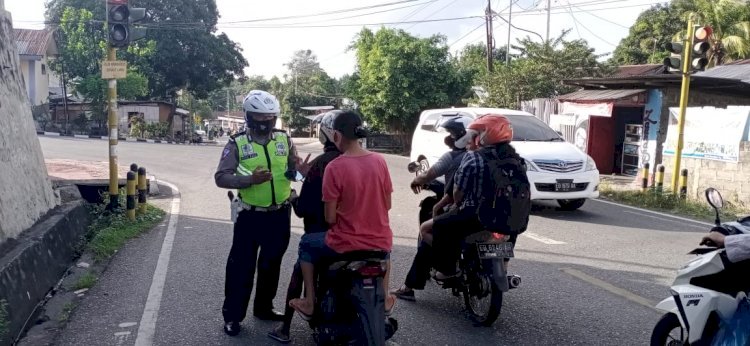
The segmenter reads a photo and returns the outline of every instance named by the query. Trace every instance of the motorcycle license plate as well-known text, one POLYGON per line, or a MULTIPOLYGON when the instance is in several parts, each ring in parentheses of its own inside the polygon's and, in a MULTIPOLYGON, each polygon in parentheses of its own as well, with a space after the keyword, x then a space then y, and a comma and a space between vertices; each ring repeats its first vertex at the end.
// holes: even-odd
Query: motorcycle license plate
POLYGON ((505 258, 514 258, 514 247, 512 243, 508 242, 504 242, 502 243, 493 244, 481 243, 477 244, 477 248, 479 255, 480 259, 505 258))

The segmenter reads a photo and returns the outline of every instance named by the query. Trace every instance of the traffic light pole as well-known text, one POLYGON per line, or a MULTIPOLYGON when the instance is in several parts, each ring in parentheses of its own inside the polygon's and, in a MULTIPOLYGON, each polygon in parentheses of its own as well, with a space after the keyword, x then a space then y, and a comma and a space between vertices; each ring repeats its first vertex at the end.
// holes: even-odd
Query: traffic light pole
MULTIPOLYGON (((109 188, 110 202, 109 206, 110 210, 116 210, 120 208, 119 201, 119 183, 117 156, 118 132, 117 101, 117 79, 108 79, 108 117, 109 139, 109 188)), ((116 48, 108 47, 107 61, 116 61, 116 48)))
POLYGON ((684 135, 685 117, 689 94, 691 63, 691 56, 693 48, 694 36, 694 18, 692 13, 689 16, 685 42, 683 51, 684 51, 681 71, 682 77, 678 123, 677 143, 674 156, 672 178, 672 190, 674 194, 679 194, 679 187, 680 169, 683 146, 684 135))

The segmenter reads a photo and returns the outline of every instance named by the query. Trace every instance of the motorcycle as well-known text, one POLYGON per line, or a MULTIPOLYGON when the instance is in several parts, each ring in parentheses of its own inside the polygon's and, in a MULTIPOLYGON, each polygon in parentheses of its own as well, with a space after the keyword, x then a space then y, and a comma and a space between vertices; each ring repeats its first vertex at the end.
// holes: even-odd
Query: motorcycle
MULTIPOLYGON (((504 293, 521 285, 521 277, 514 275, 507 275, 507 269, 504 263, 505 259, 514 257, 513 244, 507 241, 509 237, 501 234, 485 231, 479 231, 466 237, 461 244, 461 255, 459 259, 459 268, 462 274, 457 278, 442 282, 434 281, 444 289, 450 289, 453 295, 457 297, 463 296, 465 306, 472 320, 477 324, 483 326, 491 326, 500 315, 504 293)), ((420 203, 419 220, 420 224, 432 218, 432 210, 435 205, 444 195, 445 184, 438 180, 434 180, 420 188, 435 193, 423 199, 420 203)), ((426 160, 409 163, 408 170, 418 176, 428 170, 429 166, 426 160)), ((422 242, 420 233, 418 241, 422 242)), ((435 269, 431 271, 434 278, 435 269)))
MULTIPOLYGON (((731 263, 727 259, 725 249, 719 248, 714 244, 707 244, 710 246, 695 249, 688 254, 698 255, 678 270, 676 278, 670 290, 671 297, 664 299, 655 307, 665 313, 654 328, 651 337, 651 345, 709 345, 718 331, 722 320, 730 319, 737 310, 738 305, 746 296, 742 288, 737 285, 736 280, 720 276, 731 263)), ((714 231, 727 235, 750 233, 750 216, 735 222, 721 223, 719 212, 724 203, 720 193, 715 188, 708 188, 705 192, 706 199, 713 208, 716 214, 714 231)))
POLYGON ((313 331, 313 338, 318 345, 362 345, 381 346, 394 335, 398 328, 397 320, 385 316, 385 297, 383 293, 383 281, 387 266, 386 253, 378 251, 359 251, 343 254, 332 262, 319 265, 315 272, 318 273, 316 291, 316 310, 309 323, 313 331))

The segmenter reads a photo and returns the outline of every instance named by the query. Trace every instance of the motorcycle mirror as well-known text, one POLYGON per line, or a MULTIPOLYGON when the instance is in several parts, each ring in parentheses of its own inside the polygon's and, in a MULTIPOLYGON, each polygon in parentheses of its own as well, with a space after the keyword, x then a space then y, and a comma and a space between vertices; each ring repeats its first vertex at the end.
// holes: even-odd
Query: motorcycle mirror
POLYGON ((298 171, 290 171, 292 170, 285 172, 285 176, 288 180, 292 181, 299 182, 304 180, 304 176, 298 171))
POLYGON ((724 202, 722 197, 718 190, 712 188, 708 188, 705 192, 706 198, 709 204, 714 208, 716 215, 715 221, 716 225, 720 225, 720 219, 719 210, 724 207, 724 202))
POLYGON ((415 173, 419 168, 419 164, 416 162, 410 162, 408 165, 408 171, 411 173, 415 173))

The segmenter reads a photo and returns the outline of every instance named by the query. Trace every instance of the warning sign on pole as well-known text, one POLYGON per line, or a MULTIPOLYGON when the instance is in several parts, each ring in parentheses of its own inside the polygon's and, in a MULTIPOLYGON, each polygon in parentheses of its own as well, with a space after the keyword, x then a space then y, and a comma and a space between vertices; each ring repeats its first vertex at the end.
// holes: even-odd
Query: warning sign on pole
POLYGON ((127 72, 127 61, 102 61, 102 79, 122 79, 126 78, 127 72))

